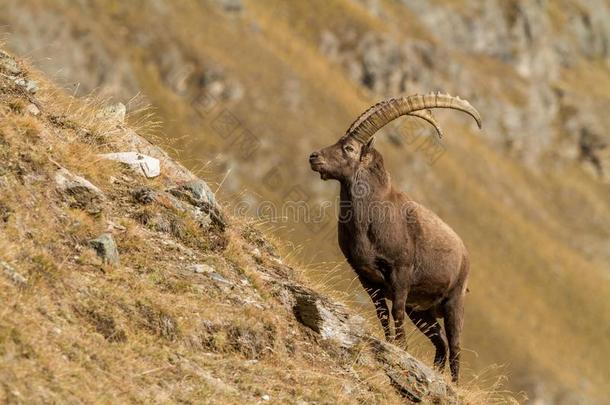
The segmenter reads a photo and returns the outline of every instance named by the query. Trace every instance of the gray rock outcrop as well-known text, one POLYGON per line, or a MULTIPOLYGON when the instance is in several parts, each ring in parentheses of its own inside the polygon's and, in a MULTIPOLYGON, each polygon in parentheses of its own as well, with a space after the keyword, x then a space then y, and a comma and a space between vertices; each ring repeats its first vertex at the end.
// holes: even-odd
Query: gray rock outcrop
POLYGON ((117 246, 111 234, 101 234, 98 238, 94 239, 89 242, 100 258, 107 264, 114 265, 118 265, 120 261, 117 246))
POLYGON ((102 191, 86 179, 76 175, 61 167, 55 174, 55 182, 58 190, 64 194, 69 200, 70 206, 82 209, 90 213, 95 214, 99 213, 102 209, 101 205, 104 200, 104 195, 102 191))

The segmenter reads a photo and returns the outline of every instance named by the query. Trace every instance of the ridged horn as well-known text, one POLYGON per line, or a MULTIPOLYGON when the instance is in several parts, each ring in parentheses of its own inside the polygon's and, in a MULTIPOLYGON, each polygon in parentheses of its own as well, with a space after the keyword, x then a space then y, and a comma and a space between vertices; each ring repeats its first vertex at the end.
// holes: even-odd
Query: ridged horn
POLYGON ((429 109, 425 109, 427 110, 422 110, 414 111, 408 114, 409 115, 418 117, 426 121, 434 127, 440 139, 441 138, 443 137, 443 132, 440 126, 429 109))
POLYGON ((478 127, 481 128, 481 118, 479 113, 469 102, 458 97, 454 97, 447 94, 436 93, 432 93, 425 95, 413 95, 405 97, 394 98, 380 102, 368 109, 357 118, 350 126, 345 135, 351 136, 360 142, 365 143, 380 129, 387 124, 397 118, 404 115, 411 115, 416 116, 425 120, 434 126, 440 136, 442 136, 442 131, 429 110, 433 108, 445 108, 458 110, 466 113, 473 117, 477 123, 478 127))

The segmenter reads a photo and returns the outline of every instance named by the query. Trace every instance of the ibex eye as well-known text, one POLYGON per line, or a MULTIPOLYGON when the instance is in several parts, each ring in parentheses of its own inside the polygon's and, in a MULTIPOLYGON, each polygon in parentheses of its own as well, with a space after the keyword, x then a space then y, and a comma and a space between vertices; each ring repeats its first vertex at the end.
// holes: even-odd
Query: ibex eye
POLYGON ((354 150, 354 148, 348 145, 346 146, 344 147, 346 148, 344 148, 346 152, 353 152, 354 150))

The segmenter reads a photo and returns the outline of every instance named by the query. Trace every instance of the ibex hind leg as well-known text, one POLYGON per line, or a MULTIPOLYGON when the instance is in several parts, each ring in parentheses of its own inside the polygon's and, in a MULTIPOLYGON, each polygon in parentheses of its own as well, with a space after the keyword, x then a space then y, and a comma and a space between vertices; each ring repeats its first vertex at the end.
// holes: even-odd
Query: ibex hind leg
POLYGON ((407 314, 416 327, 431 341, 435 348, 434 367, 441 371, 444 369, 447 355, 447 339, 444 331, 435 316, 435 310, 418 311, 407 309, 407 314))

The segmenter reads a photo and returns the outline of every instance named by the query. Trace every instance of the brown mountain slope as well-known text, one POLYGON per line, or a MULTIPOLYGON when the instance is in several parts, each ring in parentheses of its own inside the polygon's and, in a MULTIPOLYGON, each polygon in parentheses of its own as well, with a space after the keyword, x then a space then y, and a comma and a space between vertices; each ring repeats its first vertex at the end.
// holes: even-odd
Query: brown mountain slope
POLYGON ((456 403, 457 398, 470 404, 498 400, 498 394, 473 387, 456 390, 439 375, 407 353, 374 337, 362 317, 309 287, 299 269, 286 264, 273 245, 244 218, 227 216, 206 184, 124 124, 119 116, 85 99, 75 99, 58 90, 45 79, 0 52, 0 301, 0 403, 94 402, 109 403, 250 403, 271 401, 275 403, 456 403), (132 167, 109 159, 106 153, 136 151, 148 157, 132 167), (160 160, 160 173, 154 172, 154 159, 160 160))
MULTIPOLYGON (((295 246, 289 254, 312 264, 308 276, 332 289, 349 292, 346 298, 373 320, 373 311, 336 248, 333 212, 329 209, 320 224, 283 211, 288 200, 307 200, 315 217, 320 203, 335 198, 337 188, 311 173, 305 161, 308 153, 335 140, 362 109, 383 96, 441 89, 469 98, 483 114, 484 132, 475 134, 467 122, 446 114, 439 114, 448 137, 442 146, 432 145, 415 120, 406 120, 379 138, 378 148, 383 152, 395 183, 438 213, 464 238, 474 260, 465 331, 466 367, 475 377, 494 364, 503 365, 513 390, 525 390, 531 398, 557 402, 593 401, 608 396, 604 376, 610 374, 608 354, 610 239, 610 190, 607 183, 597 178, 589 161, 578 162, 580 135, 584 128, 605 135, 610 77, 602 39, 607 37, 602 18, 608 10, 607 2, 569 1, 536 4, 525 2, 435 2, 353 1, 321 2, 244 1, 241 9, 223 7, 221 2, 81 2, 9 1, 1 21, 7 26, 7 43, 64 85, 79 81, 81 95, 97 89, 126 102, 140 90, 153 105, 163 121, 161 141, 188 167, 222 183, 220 192, 236 211, 253 213, 264 227, 295 246), (257 210, 265 200, 274 204, 275 210, 257 210)), ((413 334, 410 345, 420 358, 430 359, 430 349, 425 339, 413 334)))

